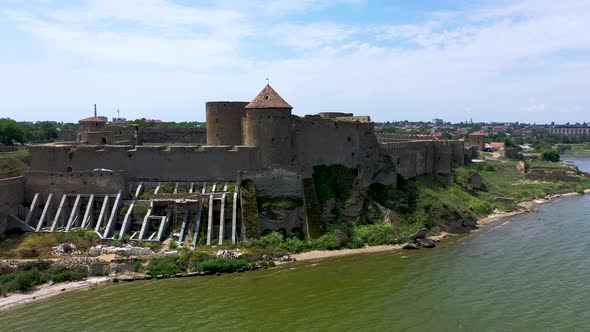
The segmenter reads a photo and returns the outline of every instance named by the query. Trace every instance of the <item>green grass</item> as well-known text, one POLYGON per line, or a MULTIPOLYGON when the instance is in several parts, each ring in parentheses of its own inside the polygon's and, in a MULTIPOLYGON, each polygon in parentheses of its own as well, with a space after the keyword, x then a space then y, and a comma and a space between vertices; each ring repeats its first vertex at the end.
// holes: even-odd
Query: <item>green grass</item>
POLYGON ((92 246, 98 244, 100 240, 97 234, 90 230, 83 231, 81 230, 77 230, 70 232, 46 233, 31 233, 15 236, 3 238, 0 244, 0 257, 7 258, 42 258, 51 257, 52 247, 56 246, 62 243, 72 243, 76 246, 77 250, 84 252, 92 246))
POLYGON ((5 153, 0 153, 0 178, 18 176, 29 169, 29 150, 26 149, 18 151, 5 153))
MULTIPOLYGON (((484 181, 488 187, 488 191, 479 193, 479 198, 491 203, 495 197, 506 197, 519 201, 542 198, 548 195, 553 194, 569 192, 574 192, 579 189, 586 189, 590 187, 590 179, 585 179, 580 183, 556 181, 527 181, 525 175, 516 171, 516 166, 517 162, 500 160, 502 161, 487 161, 486 164, 491 164, 496 170, 492 172, 483 170, 479 171, 484 181)), ((478 169, 474 166, 467 166, 454 169, 456 182, 462 185, 466 185, 464 173, 478 169)), ((555 163, 533 162, 531 166, 537 166, 570 169, 567 165, 560 163, 555 163)), ((494 206, 499 208, 501 206, 494 206)))
POLYGON ((89 274, 88 268, 84 266, 68 267, 60 265, 55 265, 49 261, 33 261, 27 263, 23 266, 17 268, 4 265, 0 265, 0 294, 4 295, 9 292, 24 292, 29 290, 38 285, 51 281, 56 282, 75 281, 85 279, 89 274))

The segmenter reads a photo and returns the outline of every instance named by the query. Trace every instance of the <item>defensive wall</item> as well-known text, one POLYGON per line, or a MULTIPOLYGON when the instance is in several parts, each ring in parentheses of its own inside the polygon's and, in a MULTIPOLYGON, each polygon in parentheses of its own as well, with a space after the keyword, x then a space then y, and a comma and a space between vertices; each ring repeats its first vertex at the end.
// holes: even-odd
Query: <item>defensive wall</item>
POLYGON ((9 227, 9 215, 16 215, 20 206, 24 201, 24 182, 23 177, 12 177, 14 178, 0 179, 0 234, 3 234, 9 227))
POLYGON ((44 199, 51 193, 60 197, 64 194, 115 194, 120 190, 125 193, 126 187, 126 177, 124 171, 94 171, 72 172, 44 172, 35 171, 25 173, 24 178, 24 183, 25 187, 24 196, 25 201, 30 202, 35 194, 39 193, 44 199))
POLYGON ((207 141, 207 134, 205 128, 139 128, 138 136, 141 143, 176 143, 197 144, 201 144, 205 145, 207 141))
POLYGON ((407 178, 409 178, 424 174, 433 173, 451 174, 452 163, 463 165, 465 161, 463 142, 459 141, 436 141, 426 140, 424 141, 401 141, 397 142, 381 143, 381 147, 391 156, 399 174, 407 178))
POLYGON ((377 133, 377 138, 380 143, 396 142, 401 141, 408 141, 429 140, 434 140, 434 137, 430 135, 413 135, 397 134, 381 133, 377 133))
POLYGON ((292 164, 298 165, 303 173, 310 173, 313 167, 319 165, 340 164, 352 168, 358 168, 376 166, 382 156, 380 154, 379 145, 375 136, 372 123, 367 123, 343 121, 337 121, 319 118, 306 117, 304 118, 295 118, 293 122, 293 149, 292 164))
POLYGON ((157 181, 161 180, 172 181, 234 181, 241 170, 257 170, 261 168, 259 149, 255 147, 237 146, 126 146, 94 146, 43 145, 31 147, 31 172, 39 171, 53 173, 83 172, 98 169, 119 170, 125 172, 129 181, 157 181))

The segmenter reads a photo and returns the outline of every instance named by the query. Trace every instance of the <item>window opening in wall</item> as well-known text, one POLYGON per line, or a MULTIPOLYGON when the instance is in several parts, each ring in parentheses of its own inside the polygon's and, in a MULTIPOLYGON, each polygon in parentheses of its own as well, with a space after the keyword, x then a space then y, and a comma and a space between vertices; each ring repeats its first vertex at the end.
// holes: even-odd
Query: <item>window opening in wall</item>
POLYGON ((107 144, 107 140, 104 136, 101 140, 102 144, 107 144))
POLYGON ((67 167, 66 172, 72 172, 72 167, 67 167))

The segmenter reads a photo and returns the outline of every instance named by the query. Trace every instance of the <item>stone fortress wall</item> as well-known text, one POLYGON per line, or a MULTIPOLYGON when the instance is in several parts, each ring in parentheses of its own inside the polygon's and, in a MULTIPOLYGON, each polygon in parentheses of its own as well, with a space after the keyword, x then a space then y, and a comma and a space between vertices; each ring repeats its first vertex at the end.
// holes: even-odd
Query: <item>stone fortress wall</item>
POLYGON ((406 178, 410 178, 424 174, 433 173, 450 174, 453 162, 462 166, 465 162, 465 157, 464 153, 463 142, 459 141, 432 141, 424 140, 422 141, 405 141, 381 143, 381 147, 391 156, 399 174, 406 178))
POLYGON ((45 199, 50 193, 59 197, 64 194, 86 194, 90 193, 97 194, 113 194, 126 189, 126 180, 125 173, 122 171, 111 172, 103 171, 70 172, 64 173, 39 172, 33 171, 27 173, 24 179, 24 199, 28 202, 32 201, 34 195, 38 193, 45 199))
MULTIPOLYGON (((312 176, 314 166, 338 164, 358 169, 360 184, 366 186, 376 182, 395 186, 398 174, 408 178, 430 173, 450 174, 452 163, 463 164, 466 158, 462 141, 438 141, 429 137, 376 134, 370 117, 334 112, 299 117, 291 114, 291 107, 268 84, 252 102, 210 102, 206 104, 207 128, 181 129, 142 128, 132 126, 109 126, 99 123, 101 130, 86 131, 93 135, 109 132, 108 144, 89 145, 83 140, 30 146, 30 170, 18 184, 23 192, 15 199, 26 206, 38 192, 43 198, 50 193, 57 195, 72 194, 116 194, 120 191, 126 192, 128 183, 155 182, 189 182, 230 183, 245 179, 253 180, 258 195, 276 197, 304 197, 303 180, 312 176)), ((261 227, 274 230, 300 227, 306 213, 303 206, 289 212, 288 227, 267 217, 261 217, 261 227)), ((88 126, 97 124, 95 118, 84 119, 88 126)), ((97 135, 92 141, 103 142, 97 135)))
POLYGON ((238 172, 242 170, 257 170, 261 168, 259 152, 257 147, 235 146, 119 146, 57 146, 45 145, 31 147, 31 171, 62 173, 92 171, 96 169, 105 169, 119 171, 124 171, 129 181, 157 181, 161 180, 178 181, 206 181, 210 180, 227 181, 235 180, 238 172))
POLYGON ((205 128, 139 128, 139 137, 140 143, 173 143, 196 144, 206 144, 207 138, 207 132, 205 128))
POLYGON ((12 178, 0 179, 0 234, 4 234, 9 225, 9 216, 16 215, 18 212, 19 207, 24 201, 24 178, 21 176, 12 178))

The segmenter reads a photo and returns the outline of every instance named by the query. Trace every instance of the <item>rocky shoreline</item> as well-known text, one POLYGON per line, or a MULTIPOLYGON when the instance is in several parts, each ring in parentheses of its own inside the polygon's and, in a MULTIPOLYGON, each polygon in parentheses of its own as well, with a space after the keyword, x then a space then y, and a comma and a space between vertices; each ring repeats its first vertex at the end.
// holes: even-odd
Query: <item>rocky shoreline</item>
MULTIPOLYGON (((110 283, 128 282, 152 279, 154 277, 141 273, 126 273, 121 275, 98 277, 89 277, 82 281, 77 281, 58 283, 50 283, 39 286, 31 291, 23 293, 12 293, 0 299, 0 312, 11 308, 17 305, 28 303, 52 297, 68 291, 91 288, 110 283)), ((453 234, 442 232, 427 238, 425 230, 420 230, 409 238, 408 242, 404 244, 372 246, 366 246, 362 248, 354 249, 328 250, 319 250, 304 252, 274 261, 275 265, 282 265, 294 261, 307 261, 361 254, 383 252, 395 250, 404 250, 424 248, 433 248, 436 244, 453 234)), ((533 211, 535 205, 546 203, 564 197, 578 196, 578 193, 566 193, 564 194, 550 195, 543 199, 525 201, 518 204, 520 210, 508 212, 495 213, 479 219, 476 223, 481 226, 496 222, 505 218, 533 211)), ((156 279, 192 277, 211 275, 215 273, 203 272, 189 272, 187 273, 178 273, 174 275, 157 275, 156 279)), ((96 260, 100 258, 80 257, 71 257, 63 260, 96 260)), ((102 248, 105 252, 100 251, 94 254, 110 254, 111 248, 102 248)), ((18 260, 10 260, 15 264, 18 260)), ((583 192, 590 193, 590 189, 583 192)))

